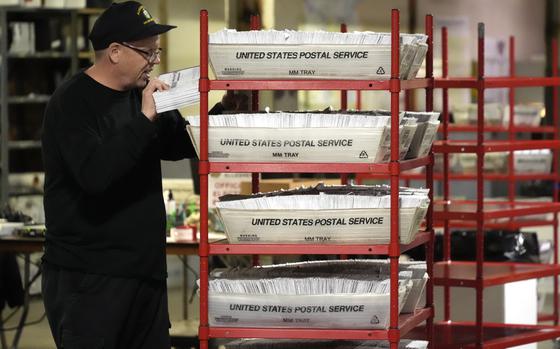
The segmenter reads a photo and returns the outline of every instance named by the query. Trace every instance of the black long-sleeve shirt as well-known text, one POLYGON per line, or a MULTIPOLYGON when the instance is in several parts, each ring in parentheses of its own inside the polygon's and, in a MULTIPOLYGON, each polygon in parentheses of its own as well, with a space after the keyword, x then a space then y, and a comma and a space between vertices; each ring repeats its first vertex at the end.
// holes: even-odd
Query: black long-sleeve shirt
POLYGON ((44 201, 47 230, 44 260, 63 267, 87 272, 119 276, 164 279, 166 275, 165 250, 165 209, 163 203, 160 160, 174 160, 197 157, 185 129, 185 121, 177 111, 160 114, 155 122, 149 121, 141 112, 141 95, 139 90, 117 91, 100 84, 82 71, 58 88, 50 100, 45 113, 42 142, 45 171, 45 190, 44 201))

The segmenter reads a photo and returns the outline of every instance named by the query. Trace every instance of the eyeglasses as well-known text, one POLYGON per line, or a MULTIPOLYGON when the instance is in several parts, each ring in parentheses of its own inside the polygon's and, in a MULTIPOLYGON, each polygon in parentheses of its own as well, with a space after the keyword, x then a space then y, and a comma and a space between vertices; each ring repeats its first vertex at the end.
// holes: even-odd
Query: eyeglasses
POLYGON ((163 50, 164 49, 160 48, 153 50, 148 51, 125 42, 120 42, 120 44, 129 48, 141 54, 147 61, 150 64, 154 63, 161 54, 163 50))

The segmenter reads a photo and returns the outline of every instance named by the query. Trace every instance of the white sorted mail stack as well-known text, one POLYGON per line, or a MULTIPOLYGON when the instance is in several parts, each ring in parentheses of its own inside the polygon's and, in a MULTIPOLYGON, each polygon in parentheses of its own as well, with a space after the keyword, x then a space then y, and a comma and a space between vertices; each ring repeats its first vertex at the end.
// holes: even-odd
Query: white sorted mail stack
MULTIPOLYGON (((515 126, 531 126, 535 127, 540 125, 542 118, 546 115, 545 110, 544 104, 540 103, 530 103, 526 104, 518 104, 514 106, 514 116, 513 121, 515 126)), ((509 117, 509 109, 506 105, 504 112, 504 125, 509 125, 510 118, 509 117)))
MULTIPOLYGON (((364 243, 384 244, 390 242, 390 187, 385 185, 375 186, 327 186, 320 184, 314 187, 249 195, 225 195, 216 204, 218 215, 223 222, 229 243, 329 243, 333 244, 364 243)), ((414 240, 429 205, 428 189, 399 188, 400 243, 408 243, 414 240)))
MULTIPOLYGON (((339 162, 350 163, 382 163, 390 160, 390 113, 384 110, 361 112, 289 112, 209 115, 209 157, 212 162, 296 162, 319 163, 339 162)), ((431 147, 436 134, 431 131, 437 129, 439 113, 419 113, 401 112, 400 117, 400 158, 404 159, 407 154, 425 154, 431 147), (422 123, 422 134, 416 139, 416 132, 418 120, 422 123), (422 115, 426 116, 427 120, 422 119, 422 115)), ((200 116, 189 116, 187 129, 198 153, 200 146, 200 116)))
MULTIPOLYGON (((477 124, 478 117, 477 110, 477 103, 469 103, 471 104, 459 105, 454 105, 452 111, 453 119, 455 124, 469 124, 473 125, 477 124)), ((497 103, 484 103, 484 122, 488 125, 502 125, 504 118, 504 105, 497 103)))
POLYGON ((515 173, 521 174, 532 173, 550 173, 552 168, 552 164, 553 152, 549 149, 538 149, 534 150, 520 150, 514 151, 514 167, 515 173))
MULTIPOLYGON (((321 328, 378 329, 387 328, 389 321, 390 284, 388 262, 384 260, 345 260, 343 261, 320 261, 295 263, 258 267, 217 270, 211 273, 209 283, 209 323, 213 326, 293 327, 321 328)), ((412 293, 420 297, 422 290, 412 290, 422 288, 425 282, 413 283, 413 278, 424 280, 425 268, 412 269, 409 264, 399 269, 399 312, 403 307, 412 293)))
POLYGON ((410 159, 419 158, 427 156, 435 139, 440 122, 439 119, 439 113, 433 112, 405 112, 405 117, 415 118, 417 127, 409 147, 408 151, 405 156, 406 159, 410 159))
MULTIPOLYGON (((389 341, 372 341, 330 340, 290 339, 238 339, 225 344, 225 349, 390 349, 389 341)), ((403 339, 399 343, 399 349, 427 349, 428 342, 424 341, 403 339)))
POLYGON ((153 94, 157 112, 160 113, 171 110, 177 109, 198 103, 200 99, 199 89, 199 84, 200 70, 198 66, 160 75, 158 78, 170 86, 170 90, 161 91, 157 91, 153 94))
MULTIPOLYGON (((537 149, 533 150, 518 150, 514 151, 514 174, 528 174, 532 173, 547 174, 551 172, 552 160, 553 152, 549 149, 537 149)), ((494 153, 486 153, 484 157, 484 173, 495 174, 503 174, 508 173, 508 167, 509 152, 496 152, 494 153)), ((451 173, 476 173, 476 154, 463 153, 461 154, 451 154, 449 168, 451 173)))
MULTIPOLYGON (((545 115, 545 109, 543 103, 529 103, 527 104, 518 104, 514 106, 514 113, 513 122, 514 126, 525 126, 536 127, 540 125, 542 119, 545 115)), ((510 122, 510 109, 509 105, 505 105, 498 103, 484 103, 484 121, 486 125, 508 126, 510 122)), ((461 105, 455 105, 452 110, 453 119, 455 124, 468 124, 473 125, 477 124, 478 116, 476 103, 461 105)))
MULTIPOLYGON (((389 79, 391 70, 391 33, 361 32, 344 33, 317 31, 311 32, 287 30, 237 31, 229 28, 209 35, 209 57, 214 72, 218 79, 251 79, 274 78, 306 79, 389 79)), ((426 34, 400 34, 400 79, 414 79, 422 64, 428 49, 426 34)))
MULTIPOLYGON (((416 119, 408 117, 403 117, 404 113, 400 113, 399 138, 399 159, 403 159, 407 153, 417 128, 416 119)), ((385 128, 380 144, 379 150, 375 159, 375 163, 385 163, 390 161, 391 157, 391 128, 389 124, 385 128)))

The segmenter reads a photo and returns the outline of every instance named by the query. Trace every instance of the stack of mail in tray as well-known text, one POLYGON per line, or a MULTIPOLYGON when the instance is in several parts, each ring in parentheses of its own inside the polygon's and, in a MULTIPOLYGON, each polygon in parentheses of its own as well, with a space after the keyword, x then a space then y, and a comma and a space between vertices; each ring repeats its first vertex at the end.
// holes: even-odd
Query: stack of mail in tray
MULTIPOLYGON (((318 31, 312 32, 285 30, 247 31, 239 32, 228 28, 209 35, 209 57, 214 72, 218 79, 277 79, 281 78, 294 79, 389 79, 391 71, 391 33, 362 32, 342 33, 318 31)), ((428 50, 426 34, 400 34, 400 79, 415 79, 428 50)))
POLYGON ((199 66, 159 75, 159 79, 169 85, 170 89, 163 91, 156 91, 153 95, 156 106, 156 111, 159 113, 180 108, 199 103, 200 95, 198 90, 200 70, 199 66))
MULTIPOLYGON (((329 340, 291 339, 238 339, 225 344, 225 349, 390 349, 389 341, 371 341, 329 340)), ((427 349, 428 342, 424 341, 403 339, 399 343, 399 349, 427 349)))
MULTIPOLYGON (((331 162, 344 163, 381 163, 390 161, 391 131, 391 119, 390 112, 383 110, 353 112, 343 111, 261 113, 209 115, 209 160, 217 162, 286 162, 327 163, 331 162)), ((439 123, 439 113, 427 112, 401 112, 399 116, 399 159, 405 159, 426 156, 431 148, 439 123)), ((200 116, 189 116, 187 129, 198 153, 200 148, 200 116)))
MULTIPOLYGON (((341 261, 318 261, 245 268, 218 269, 211 273, 209 283, 209 321, 212 326, 293 327, 328 328, 387 328, 389 321, 389 306, 390 294, 389 263, 385 260, 345 260, 341 261)), ((404 264, 399 267, 399 313, 410 303, 411 309, 406 310, 412 312, 420 299, 427 279, 425 262, 416 262, 411 264, 404 264)))
MULTIPOLYGON (((313 187, 249 195, 223 195, 216 204, 217 212, 223 223, 229 243, 312 243, 351 244, 388 243, 390 239, 390 187, 385 185, 375 186, 327 186, 320 184, 313 187)), ((399 193, 400 243, 408 243, 414 240, 429 205, 428 190, 401 187, 399 193)))

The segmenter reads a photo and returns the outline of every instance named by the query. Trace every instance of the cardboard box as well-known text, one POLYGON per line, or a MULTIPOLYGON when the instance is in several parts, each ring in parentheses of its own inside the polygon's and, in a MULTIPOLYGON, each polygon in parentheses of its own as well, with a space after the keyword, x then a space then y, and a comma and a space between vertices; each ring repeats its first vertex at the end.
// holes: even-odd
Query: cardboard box
MULTIPOLYGON (((267 243, 352 244, 379 244, 390 243, 390 209, 344 209, 322 210, 254 210, 226 209, 222 208, 216 210, 224 225, 226 234, 230 243, 250 243, 254 244, 267 243)), ((414 240, 421 222, 427 211, 428 205, 421 207, 400 209, 400 242, 404 244, 409 243, 414 240)))
MULTIPOLYGON (((272 128, 252 128, 210 127, 208 132, 209 136, 208 144, 210 161, 219 162, 244 162, 325 163, 337 162, 344 163, 373 163, 379 150, 380 143, 384 128, 350 128, 346 129, 332 128, 284 128, 280 129, 272 128)), ((200 147, 199 141, 201 128, 189 125, 187 129, 198 155, 200 147)))

